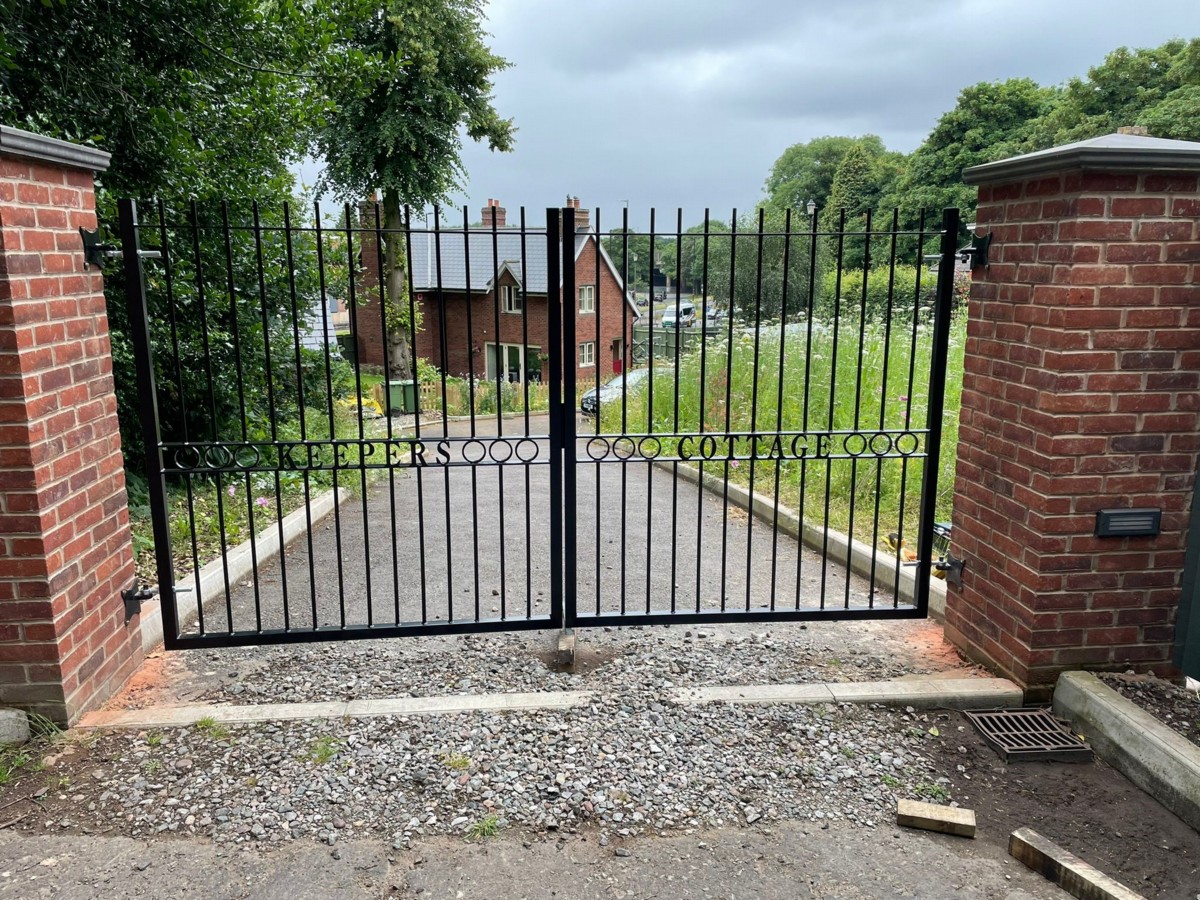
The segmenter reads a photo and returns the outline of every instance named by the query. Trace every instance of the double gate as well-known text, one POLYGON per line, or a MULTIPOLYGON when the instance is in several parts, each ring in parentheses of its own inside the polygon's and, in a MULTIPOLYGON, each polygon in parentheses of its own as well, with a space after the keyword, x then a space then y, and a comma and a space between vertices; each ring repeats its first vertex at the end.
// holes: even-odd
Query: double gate
POLYGON ((622 624, 924 617, 928 609, 958 224, 957 211, 902 227, 900 216, 753 216, 670 227, 631 229, 628 210, 613 224, 576 207, 546 210, 545 225, 506 224, 490 202, 482 225, 433 215, 387 229, 379 206, 298 209, 233 203, 147 206, 119 202, 127 322, 114 322, 118 353, 137 379, 146 474, 143 506, 153 528, 153 560, 168 648, 622 624), (413 337, 415 380, 398 378, 397 335, 413 337), (649 331, 650 358, 632 363, 633 322, 649 331), (661 271, 671 278, 665 301, 644 296, 661 271), (403 266, 403 291, 387 290, 393 258, 403 266))

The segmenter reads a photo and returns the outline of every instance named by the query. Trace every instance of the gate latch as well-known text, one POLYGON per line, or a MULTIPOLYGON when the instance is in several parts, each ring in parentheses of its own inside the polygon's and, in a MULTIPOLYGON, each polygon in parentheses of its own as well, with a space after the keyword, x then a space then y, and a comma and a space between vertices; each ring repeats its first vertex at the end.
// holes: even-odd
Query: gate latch
MULTIPOLYGON (((102 266, 105 258, 118 257, 122 255, 121 249, 117 245, 100 242, 98 230, 89 231, 80 226, 79 231, 83 245, 85 260, 86 265, 93 265, 98 268, 102 266)), ((138 253, 141 258, 161 259, 161 251, 151 249, 139 249, 138 253)))
POLYGON ((146 586, 142 586, 136 582, 134 586, 121 592, 125 609, 125 623, 127 624, 133 617, 139 613, 143 602, 154 598, 158 593, 156 589, 146 586))
POLYGON ((939 557, 933 565, 935 571, 944 573, 947 582, 959 588, 963 587, 962 574, 966 564, 966 560, 957 558, 948 552, 945 556, 939 557))

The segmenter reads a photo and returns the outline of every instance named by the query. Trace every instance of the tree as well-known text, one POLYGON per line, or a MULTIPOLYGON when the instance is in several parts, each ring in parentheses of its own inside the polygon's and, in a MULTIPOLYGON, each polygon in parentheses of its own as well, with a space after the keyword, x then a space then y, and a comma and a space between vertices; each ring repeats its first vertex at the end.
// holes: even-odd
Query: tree
POLYGON ((775 162, 764 186, 767 207, 781 213, 786 209, 803 210, 810 199, 821 210, 828 206, 834 178, 842 159, 851 148, 857 146, 865 152, 871 163, 870 190, 876 197, 884 191, 900 170, 904 158, 901 154, 888 151, 877 135, 869 134, 861 137, 827 136, 792 145, 775 162))
MULTIPOLYGON (((822 230, 826 232, 843 231, 847 233, 860 230, 864 215, 875 206, 871 181, 872 169, 870 157, 862 144, 854 144, 845 153, 835 173, 827 205, 821 215, 822 230)), ((840 262, 842 268, 850 269, 862 267, 865 253, 864 240, 850 237, 831 237, 827 239, 824 256, 832 263, 840 262)))
POLYGON ((411 336, 416 323, 409 321, 403 248, 404 205, 425 206, 443 201, 462 176, 461 133, 500 152, 512 149, 514 129, 511 119, 502 119, 493 106, 491 76, 509 64, 488 49, 479 23, 483 16, 483 0, 391 0, 380 7, 368 0, 351 3, 356 15, 347 44, 377 64, 370 78, 344 82, 332 92, 332 107, 315 134, 314 147, 326 162, 325 182, 345 199, 357 201, 375 191, 383 191, 386 288, 384 300, 390 371, 403 380, 412 377, 411 336))

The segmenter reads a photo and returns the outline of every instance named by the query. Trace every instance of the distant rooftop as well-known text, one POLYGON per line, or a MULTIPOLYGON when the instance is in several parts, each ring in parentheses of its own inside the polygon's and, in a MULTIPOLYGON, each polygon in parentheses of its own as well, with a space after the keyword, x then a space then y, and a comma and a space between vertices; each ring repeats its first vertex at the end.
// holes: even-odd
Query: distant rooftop
POLYGON ((963 173, 963 181, 969 185, 1010 180, 1063 170, 1092 170, 1096 169, 1134 171, 1155 170, 1200 171, 1200 142, 1184 141, 1118 133, 1107 135, 968 168, 963 173))

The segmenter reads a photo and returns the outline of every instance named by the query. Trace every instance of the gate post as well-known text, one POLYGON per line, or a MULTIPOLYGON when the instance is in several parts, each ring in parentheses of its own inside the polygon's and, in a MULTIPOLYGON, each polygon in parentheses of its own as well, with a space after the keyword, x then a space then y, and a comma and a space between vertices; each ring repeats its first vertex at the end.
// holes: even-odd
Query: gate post
POLYGON ((1171 659, 1200 433, 1200 188, 1200 144, 1117 134, 972 168, 963 173, 965 182, 979 186, 977 231, 993 235, 989 266, 975 269, 971 293, 954 503, 954 551, 969 558, 962 590, 948 592, 945 634, 966 653, 1021 683, 1033 700, 1046 695, 1060 671, 1077 668, 1150 670, 1174 675, 1171 659), (1098 510, 1161 509, 1161 532, 1151 536, 1098 536, 1098 510))
POLYGON ((102 278, 85 264, 79 228, 96 229, 93 173, 107 169, 109 154, 0 125, 0 547, 0 704, 22 706, 66 724, 104 700, 122 685, 142 660, 140 625, 137 615, 127 621, 120 591, 133 585, 134 570, 102 278))

